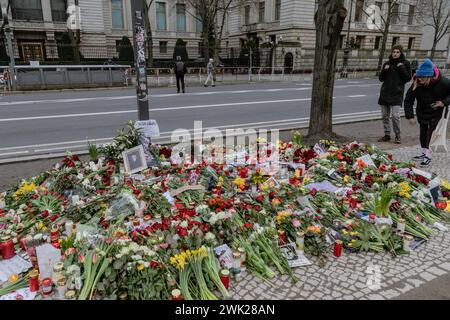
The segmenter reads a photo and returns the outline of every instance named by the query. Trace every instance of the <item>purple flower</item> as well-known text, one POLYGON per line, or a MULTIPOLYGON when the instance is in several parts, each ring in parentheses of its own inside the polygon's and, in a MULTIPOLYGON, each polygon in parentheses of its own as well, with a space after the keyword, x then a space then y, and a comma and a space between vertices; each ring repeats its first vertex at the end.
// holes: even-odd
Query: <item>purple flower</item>
POLYGON ((292 221, 292 225, 296 228, 300 227, 301 223, 299 220, 295 219, 293 220, 292 221))

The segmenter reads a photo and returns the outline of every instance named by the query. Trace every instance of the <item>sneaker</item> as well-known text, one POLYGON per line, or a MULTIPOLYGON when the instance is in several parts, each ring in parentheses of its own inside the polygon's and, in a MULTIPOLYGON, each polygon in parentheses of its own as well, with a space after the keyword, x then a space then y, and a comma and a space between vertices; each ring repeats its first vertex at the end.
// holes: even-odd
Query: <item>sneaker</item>
POLYGON ((381 138, 377 140, 379 141, 377 142, 389 142, 391 139, 389 135, 386 135, 381 138))
POLYGON ((421 167, 428 167, 430 164, 432 160, 432 159, 425 156, 423 159, 423 160, 420 164, 421 167))
POLYGON ((204 87, 208 87, 205 83, 204 86, 204 87))
POLYGON ((215 85, 212 85, 212 87, 215 87, 215 85))
POLYGON ((422 162, 423 160, 426 156, 423 152, 422 155, 414 157, 411 159, 414 161, 422 162))
POLYGON ((400 136, 396 136, 394 142, 396 144, 401 144, 401 137, 400 136))

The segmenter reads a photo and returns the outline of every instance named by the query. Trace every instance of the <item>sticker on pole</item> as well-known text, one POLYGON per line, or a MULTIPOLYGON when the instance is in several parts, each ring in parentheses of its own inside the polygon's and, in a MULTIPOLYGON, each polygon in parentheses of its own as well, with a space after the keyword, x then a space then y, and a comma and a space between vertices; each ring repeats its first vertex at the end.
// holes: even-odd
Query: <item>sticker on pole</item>
POLYGON ((158 137, 160 136, 160 132, 158 124, 156 120, 147 120, 143 121, 136 121, 134 126, 138 129, 142 129, 141 130, 145 137, 158 137))

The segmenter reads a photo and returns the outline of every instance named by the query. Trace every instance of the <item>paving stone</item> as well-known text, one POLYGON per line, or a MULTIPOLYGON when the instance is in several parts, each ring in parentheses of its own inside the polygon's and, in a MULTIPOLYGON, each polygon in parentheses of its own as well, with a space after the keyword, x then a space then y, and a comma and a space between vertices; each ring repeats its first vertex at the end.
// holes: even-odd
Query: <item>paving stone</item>
POLYGON ((428 271, 436 275, 441 276, 447 273, 447 272, 443 270, 436 267, 432 267, 428 269, 428 271))
POLYGON ((432 273, 425 272, 419 275, 421 276, 421 277, 427 281, 430 281, 436 278, 437 277, 431 274, 432 273))
POLYGON ((448 263, 441 264, 440 267, 446 270, 450 271, 450 263, 446 262, 448 263))

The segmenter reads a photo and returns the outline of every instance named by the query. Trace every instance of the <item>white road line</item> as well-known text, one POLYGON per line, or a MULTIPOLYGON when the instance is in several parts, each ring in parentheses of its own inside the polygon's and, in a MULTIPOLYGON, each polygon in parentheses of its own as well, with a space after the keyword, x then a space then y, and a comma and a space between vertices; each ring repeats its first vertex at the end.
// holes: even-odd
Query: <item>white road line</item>
MULTIPOLYGON (((12 106, 23 105, 46 104, 68 103, 81 102, 88 102, 100 100, 107 101, 121 100, 136 99, 136 96, 132 95, 128 96, 122 96, 112 97, 108 96, 104 97, 89 97, 81 98, 59 99, 32 100, 28 101, 24 100, 22 101, 0 102, 0 106, 7 107, 12 106)), ((234 94, 257 93, 273 92, 296 91, 304 91, 309 90, 313 87, 309 84, 303 84, 309 87, 301 88, 285 88, 265 89, 243 90, 222 91, 200 92, 187 93, 182 95, 180 94, 160 94, 150 95, 150 98, 161 98, 178 96, 182 97, 187 96, 215 95, 216 94, 234 94)), ((343 85, 335 86, 335 89, 354 87, 364 87, 379 86, 379 84, 360 84, 356 85, 343 85)))
POLYGON ((352 95, 348 96, 348 98, 356 98, 365 97, 368 95, 352 95))
POLYGON ((0 148, 0 151, 28 148, 34 148, 41 147, 59 145, 64 145, 75 144, 89 141, 93 142, 111 140, 115 137, 112 137, 108 138, 88 139, 73 141, 58 142, 42 144, 30 145, 14 147, 8 147, 0 148))
POLYGON ((35 149, 34 152, 44 152, 58 150, 62 150, 70 148, 72 149, 79 148, 83 148, 87 146, 85 145, 76 145, 74 146, 64 146, 53 148, 39 149, 35 149))
POLYGON ((0 156, 7 156, 11 155, 26 154, 30 152, 28 151, 19 151, 17 152, 1 153, 0 152, 0 156))
MULTIPOLYGON (((158 112, 178 110, 199 109, 209 108, 226 107, 234 107, 246 105, 272 104, 310 101, 312 98, 301 98, 297 99, 274 100, 256 101, 243 102, 229 103, 217 104, 203 105, 199 105, 176 107, 156 108, 152 109, 152 112, 158 112)), ((17 118, 12 118, 0 119, 0 122, 27 121, 30 120, 58 119, 59 118, 68 118, 85 117, 103 115, 112 115, 132 113, 136 113, 136 110, 121 110, 119 111, 98 112, 92 113, 69 114, 57 115, 40 116, 17 118)), ((358 96, 346 96, 351 98, 362 97, 363 95, 358 96)), ((342 97, 333 97, 333 99, 340 98, 344 98, 342 97)))

